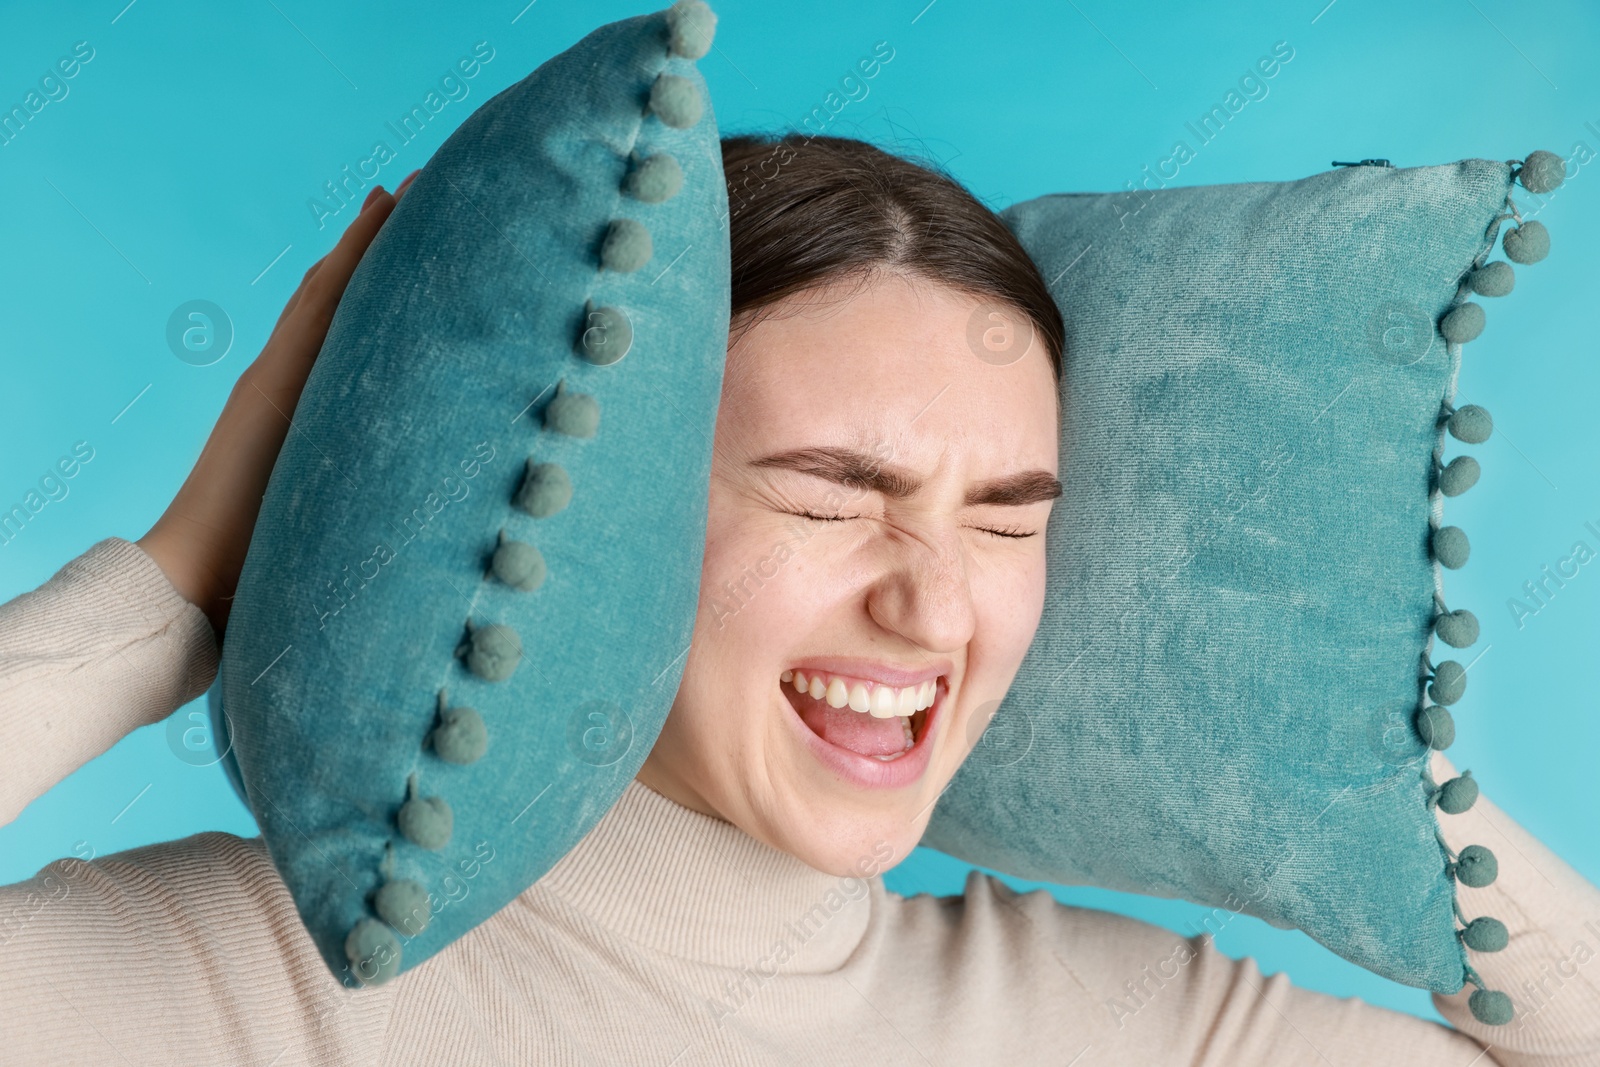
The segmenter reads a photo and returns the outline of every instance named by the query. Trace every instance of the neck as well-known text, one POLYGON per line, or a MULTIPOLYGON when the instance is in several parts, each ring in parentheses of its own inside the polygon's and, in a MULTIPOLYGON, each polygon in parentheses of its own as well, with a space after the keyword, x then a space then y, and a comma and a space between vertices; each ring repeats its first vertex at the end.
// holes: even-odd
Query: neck
POLYGON ((641 767, 635 778, 654 792, 694 812, 726 822, 732 822, 722 815, 691 786, 658 762, 652 752, 641 767))
POLYGON ((874 898, 883 895, 880 878, 836 877, 810 867, 794 856, 756 840, 729 822, 675 802, 636 778, 590 833, 542 878, 539 883, 599 925, 630 940, 676 957, 730 967, 747 966, 778 953, 784 972, 820 973, 840 967, 864 937, 874 898))

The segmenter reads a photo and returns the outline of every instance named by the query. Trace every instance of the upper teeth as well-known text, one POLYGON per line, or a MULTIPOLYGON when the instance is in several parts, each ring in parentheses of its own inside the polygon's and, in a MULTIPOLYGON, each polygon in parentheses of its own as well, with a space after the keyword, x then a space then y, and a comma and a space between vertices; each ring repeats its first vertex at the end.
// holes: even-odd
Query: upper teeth
POLYGON ((896 688, 870 681, 851 679, 836 675, 789 670, 782 673, 781 681, 792 684, 799 693, 826 700, 833 708, 848 706, 857 712, 870 713, 875 717, 886 718, 897 716, 908 717, 933 704, 937 691, 937 678, 913 686, 896 688))

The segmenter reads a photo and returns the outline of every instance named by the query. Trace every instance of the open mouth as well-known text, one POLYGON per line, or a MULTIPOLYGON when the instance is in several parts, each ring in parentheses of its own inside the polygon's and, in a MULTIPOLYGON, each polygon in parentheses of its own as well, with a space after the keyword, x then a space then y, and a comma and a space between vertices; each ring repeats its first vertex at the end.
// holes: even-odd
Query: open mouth
POLYGON ((785 671, 779 680, 786 697, 803 724, 822 741, 852 753, 886 763, 896 762, 915 750, 927 738, 930 720, 949 684, 944 675, 911 686, 893 687, 866 680, 822 672, 785 671))

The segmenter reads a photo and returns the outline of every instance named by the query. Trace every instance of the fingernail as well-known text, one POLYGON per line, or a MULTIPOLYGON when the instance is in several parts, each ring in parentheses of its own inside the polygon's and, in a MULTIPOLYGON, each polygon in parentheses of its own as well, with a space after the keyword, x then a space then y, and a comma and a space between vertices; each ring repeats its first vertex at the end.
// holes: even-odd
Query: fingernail
POLYGON ((379 195, 385 191, 383 186, 379 184, 369 193, 364 202, 361 211, 363 212, 377 199, 379 195))
POLYGON ((400 184, 396 192, 397 197, 408 187, 411 182, 420 172, 420 167, 407 176, 400 184))

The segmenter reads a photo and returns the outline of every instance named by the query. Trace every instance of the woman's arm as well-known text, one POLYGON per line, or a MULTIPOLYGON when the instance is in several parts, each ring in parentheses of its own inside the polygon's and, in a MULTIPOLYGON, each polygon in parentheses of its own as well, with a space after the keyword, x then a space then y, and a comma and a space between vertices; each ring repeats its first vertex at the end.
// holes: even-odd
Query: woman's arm
MULTIPOLYGON (((1510 945, 1500 953, 1468 953, 1485 986, 1511 995, 1517 1015, 1506 1027, 1483 1026, 1471 1016, 1466 1000, 1475 987, 1432 998, 1452 1027, 1348 998, 1296 987, 1285 973, 1263 975, 1252 958, 1234 959, 1216 950, 1207 931, 1185 935, 1112 912, 1061 904, 1045 890, 1018 894, 994 877, 972 871, 962 897, 896 899, 885 938, 896 947, 891 987, 895 1001, 924 1006, 929 1028, 954 1019, 947 1042, 966 1040, 993 1062, 1116 1065, 1392 1065, 1396 1067, 1597 1067, 1600 1056, 1600 891, 1482 796, 1467 814, 1439 816, 1442 832, 1453 851, 1475 842, 1491 847, 1499 861, 1499 876, 1488 888, 1460 888, 1462 913, 1499 917, 1510 930, 1510 945)), ((1456 769, 1435 752, 1432 765, 1436 782, 1454 777, 1456 769)))
POLYGON ((409 177, 392 196, 378 186, 333 250, 306 272, 257 359, 241 373, 192 472, 155 526, 136 543, 113 537, 98 542, 39 587, 0 606, 0 776, 0 826, 12 822, 28 803, 137 727, 157 722, 207 690, 216 676, 228 613, 266 487, 299 398, 341 296, 360 259, 409 183, 409 177))
MULTIPOLYGON (((93 860, 58 859, 29 880, 0 888, 0 1055, 4 1063, 347 1063, 364 1061, 381 1042, 393 995, 383 990, 350 991, 328 972, 261 840, 205 833, 93 860)), ((205 691, 215 678, 230 605, 268 478, 339 299, 355 267, 405 186, 393 197, 378 186, 333 251, 307 271, 259 357, 241 375, 194 469, 167 511, 139 543, 107 537, 67 564, 42 586, 0 606, 0 822, 11 822, 27 803, 136 727, 158 721, 205 691)))
POLYGON ((216 675, 219 657, 216 637, 203 612, 177 592, 156 564, 137 544, 115 537, 99 541, 40 586, 0 606, 0 756, 0 826, 12 822, 31 801, 136 728, 162 720, 176 708, 205 692, 216 675))
MULTIPOLYGON (((1449 1067, 1593 1067, 1600 1064, 1600 964, 1585 968, 1600 946, 1600 889, 1585 879, 1481 794, 1471 810, 1459 815, 1438 814, 1441 833, 1453 852, 1475 843, 1489 847, 1498 858, 1498 877, 1482 890, 1458 885, 1458 904, 1467 919, 1489 915, 1504 921, 1511 936, 1507 948, 1495 954, 1468 950, 1468 961, 1487 987, 1511 996, 1516 1013, 1510 1025, 1491 1026, 1480 1023, 1469 1013, 1468 998, 1477 987, 1470 982, 1454 995, 1433 994, 1433 1003, 1454 1029, 1408 1015, 1295 987, 1282 973, 1263 980, 1249 961, 1233 961, 1210 968, 1211 988, 1202 1001, 1216 1004, 1215 1024, 1233 1052, 1222 1059, 1236 1063, 1281 1063, 1288 1050, 1297 1049, 1306 1063, 1354 1063, 1416 1067, 1439 1064, 1449 1067)), ((1458 771, 1441 753, 1432 752, 1430 768, 1435 782, 1449 781, 1458 771)), ((1205 1045, 1184 1048, 1182 1062, 1200 1062, 1205 1045)))
MULTIPOLYGON (((1600 948, 1600 890, 1482 794, 1472 808, 1459 815, 1439 814, 1442 835, 1453 852, 1473 843, 1488 847, 1498 859, 1498 876, 1487 888, 1458 887, 1459 906, 1468 919, 1486 915, 1499 919, 1509 929, 1509 946, 1496 953, 1468 952, 1469 961, 1487 988, 1501 990, 1511 998, 1516 1012, 1510 1024, 1493 1028, 1475 1021, 1466 1004, 1475 987, 1470 984, 1454 995, 1434 994, 1434 1005, 1453 1025, 1489 1047, 1485 1061, 1516 1067, 1553 1067, 1557 1065, 1600 1064, 1600 948)), ((1432 772, 1437 783, 1456 777, 1457 769, 1440 753, 1433 753, 1432 772)))

